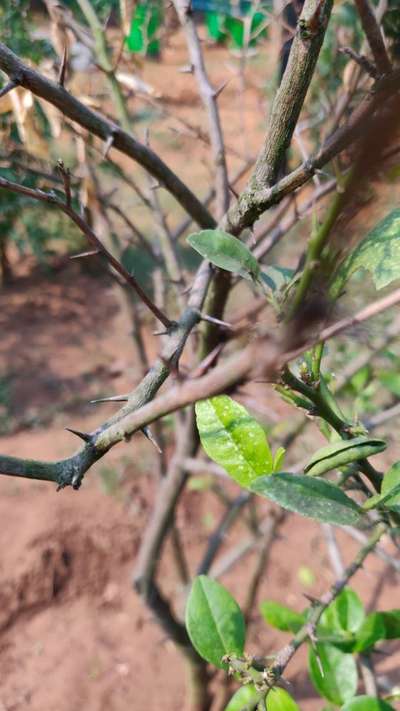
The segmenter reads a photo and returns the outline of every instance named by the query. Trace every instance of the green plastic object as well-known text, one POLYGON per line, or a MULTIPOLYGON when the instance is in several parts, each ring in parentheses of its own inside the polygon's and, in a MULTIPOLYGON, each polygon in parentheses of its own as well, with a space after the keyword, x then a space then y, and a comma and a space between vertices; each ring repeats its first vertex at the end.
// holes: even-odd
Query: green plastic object
POLYGON ((226 17, 218 12, 206 12, 206 25, 209 38, 215 42, 219 44, 223 43, 226 40, 227 36, 225 25, 226 17))
POLYGON ((139 2, 136 6, 131 22, 130 32, 126 40, 127 47, 132 52, 155 57, 159 55, 160 51, 160 42, 158 36, 158 31, 163 21, 162 5, 159 0, 152 0, 145 2, 139 2))
MULTIPOLYGON (((245 18, 241 18, 232 16, 226 18, 225 25, 230 38, 230 44, 233 49, 243 49, 246 41, 245 30, 245 18)), ((267 33, 265 29, 260 31, 255 37, 253 36, 261 25, 265 22, 265 15, 259 12, 255 12, 252 18, 250 32, 250 37, 252 37, 249 42, 249 47, 254 47, 261 36, 265 37, 267 33)))

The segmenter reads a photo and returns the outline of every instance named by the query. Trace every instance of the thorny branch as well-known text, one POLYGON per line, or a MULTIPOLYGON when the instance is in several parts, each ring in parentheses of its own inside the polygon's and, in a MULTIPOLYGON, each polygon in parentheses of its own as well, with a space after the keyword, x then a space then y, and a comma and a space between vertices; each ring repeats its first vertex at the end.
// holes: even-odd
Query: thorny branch
MULTIPOLYGON (((312 602, 307 615, 307 620, 290 642, 277 653, 271 666, 264 665, 264 670, 259 672, 258 684, 267 694, 279 682, 291 660, 302 645, 309 640, 313 643, 317 642, 316 629, 319 621, 325 609, 331 604, 361 567, 367 557, 375 548, 382 537, 386 532, 386 526, 380 523, 376 527, 372 535, 359 551, 354 560, 345 570, 343 574, 321 598, 312 602)), ((231 671, 246 674, 253 660, 236 658, 232 657, 229 660, 231 671)), ((255 668, 259 670, 260 660, 254 660, 255 668)))

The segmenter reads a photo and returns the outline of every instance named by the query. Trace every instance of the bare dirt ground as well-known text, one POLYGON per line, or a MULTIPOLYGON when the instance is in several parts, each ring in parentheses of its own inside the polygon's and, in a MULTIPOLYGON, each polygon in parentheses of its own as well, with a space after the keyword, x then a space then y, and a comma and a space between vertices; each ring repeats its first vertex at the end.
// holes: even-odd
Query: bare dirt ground
MULTIPOLYGON (((0 711, 69 711, 83 708, 88 711, 155 711, 160 708, 179 711, 184 704, 184 670, 179 657, 132 590, 131 576, 143 526, 148 518, 157 482, 153 474, 154 454, 150 444, 138 436, 128 445, 117 447, 87 475, 82 490, 56 492, 52 485, 0 477, 1 562, 0 566, 0 711)), ((25 260, 16 265, 16 283, 0 292, 0 373, 9 390, 3 406, 1 451, 6 454, 53 459, 69 455, 76 444, 64 427, 91 430, 110 413, 110 404, 93 409, 89 399, 129 390, 138 378, 138 369, 132 361, 130 338, 107 279, 82 272, 75 264, 66 265, 55 273, 45 274, 25 260)), ((320 527, 304 519, 289 517, 272 549, 259 594, 259 601, 268 596, 301 610, 305 604, 303 593, 319 595, 334 580, 320 527)), ((144 78, 163 92, 168 87, 169 106, 179 106, 182 115, 199 122, 200 107, 191 77, 175 70, 186 61, 180 40, 174 40, 160 64, 146 64, 144 78)), ((194 571, 222 508, 211 493, 186 492, 179 511, 178 526, 189 551, 190 570, 194 571)), ((223 94, 228 143, 241 151, 256 148, 265 122, 259 86, 247 90, 242 119, 247 130, 240 132, 235 105, 238 101, 234 78, 223 94)), ((200 146, 193 161, 184 160, 197 141, 172 135, 163 122, 153 128, 155 147, 192 184, 206 184, 207 169, 200 146)), ((373 558, 353 581, 366 606, 389 609, 399 605, 398 582, 385 563, 373 558)), ((306 653, 304 649, 287 669, 293 692, 303 711, 322 709, 303 671, 306 653)), ((268 629, 258 614, 253 617, 247 651, 271 653, 285 642, 286 637, 268 629)), ((222 579, 241 603, 245 597, 244 581, 255 562, 251 554, 222 579)), ((210 49, 215 84, 226 79, 226 66, 233 62, 228 53, 210 49)), ((174 589, 175 573, 169 548, 161 572, 166 591, 174 589)), ((396 680, 395 657, 377 657, 377 667, 393 684, 396 680)), ((338 535, 347 562, 358 547, 343 533, 338 535)), ((239 527, 225 543, 225 549, 239 542, 246 532, 239 527)), ((176 611, 181 614, 185 591, 181 589, 174 599, 176 611)))

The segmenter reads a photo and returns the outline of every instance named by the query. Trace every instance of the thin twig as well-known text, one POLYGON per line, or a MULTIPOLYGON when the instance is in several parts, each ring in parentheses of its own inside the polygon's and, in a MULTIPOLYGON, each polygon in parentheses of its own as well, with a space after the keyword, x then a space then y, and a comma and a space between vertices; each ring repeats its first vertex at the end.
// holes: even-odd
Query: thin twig
POLYGON ((208 115, 209 132, 216 175, 216 192, 218 217, 222 218, 229 206, 229 183, 226 163, 224 142, 217 102, 217 93, 210 84, 195 23, 187 0, 173 0, 185 34, 190 57, 198 84, 199 92, 208 115))
POLYGON ((62 87, 46 78, 38 72, 25 64, 1 42, 0 45, 0 68, 17 83, 56 106, 64 115, 104 141, 113 133, 114 137, 113 144, 114 148, 130 157, 141 165, 173 195, 188 213, 192 215, 194 220, 204 228, 212 228, 216 225, 214 220, 198 199, 178 177, 153 151, 137 141, 128 133, 115 124, 89 108, 70 94, 62 87))
POLYGON ((76 212, 68 202, 68 192, 66 204, 64 203, 53 193, 48 193, 41 190, 26 187, 0 177, 0 188, 2 188, 16 192, 56 207, 63 211, 77 226, 95 248, 99 250, 116 272, 121 275, 126 282, 131 286, 146 305, 163 325, 167 328, 171 327, 172 323, 158 308, 147 295, 137 281, 107 249, 96 235, 85 220, 76 212))
POLYGON ((391 70, 391 64, 386 50, 381 31, 379 26, 373 9, 368 0, 354 0, 361 20, 362 26, 371 49, 376 65, 377 69, 380 74, 388 74, 391 70))

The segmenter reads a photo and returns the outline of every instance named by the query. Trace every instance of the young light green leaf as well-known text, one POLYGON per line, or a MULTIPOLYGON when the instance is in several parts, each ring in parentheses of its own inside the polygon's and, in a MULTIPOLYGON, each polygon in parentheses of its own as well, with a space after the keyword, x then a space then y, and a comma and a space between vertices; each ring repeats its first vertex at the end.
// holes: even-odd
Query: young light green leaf
POLYGON ((280 630, 295 633, 304 625, 306 619, 304 614, 298 613, 287 607, 281 604, 271 600, 266 600, 261 603, 260 608, 263 618, 273 627, 280 630))
POLYGON ((227 396, 223 395, 197 402, 195 407, 198 431, 202 445, 209 457, 219 464, 243 487, 249 487, 252 481, 263 474, 270 474, 273 468, 272 455, 263 429, 250 415, 244 407, 227 396))
POLYGON ((377 289, 381 289, 400 277, 400 209, 395 209, 384 218, 358 245, 344 260, 337 271, 331 286, 331 292, 334 298, 342 291, 345 284, 353 273, 361 269, 368 270, 371 274, 377 289))
POLYGON ((342 707, 341 711, 395 711, 394 707, 389 704, 381 699, 374 697, 364 695, 355 697, 349 701, 342 707))
POLYGON ((240 687, 231 698, 228 704, 223 711, 254 711, 256 708, 259 701, 262 696, 260 692, 257 691, 253 685, 250 684, 240 687))
POLYGON ((319 476, 331 470, 374 455, 384 450, 387 445, 383 440, 362 436, 350 439, 335 442, 324 447, 316 451, 303 470, 311 476, 319 476))
POLYGON ((310 677, 315 688, 321 695, 329 701, 339 706, 351 699, 356 693, 358 681, 356 662, 353 655, 344 653, 333 645, 318 643, 316 649, 318 656, 318 660, 315 651, 310 647, 309 654, 309 669, 310 677))
POLYGON ((224 587, 212 579, 202 575, 196 578, 193 583, 186 607, 186 626, 191 642, 199 654, 209 662, 220 668, 226 669, 227 665, 222 662, 222 658, 227 654, 243 655, 245 636, 245 624, 243 615, 236 601, 224 587))
POLYGON ((324 612, 320 620, 320 624, 324 627, 324 631, 331 630, 335 632, 348 632, 355 633, 361 626, 365 619, 365 614, 363 605, 357 593, 350 588, 345 588, 324 612))
POLYGON ((274 472, 278 472, 282 467, 286 451, 284 447, 279 447, 276 451, 273 458, 273 470, 274 472))
POLYGON ((287 473, 278 473, 271 476, 258 477, 250 486, 251 491, 266 497, 279 504, 286 509, 320 521, 341 525, 355 525, 359 522, 362 512, 355 502, 351 499, 339 488, 333 484, 322 479, 312 478, 306 475, 294 475, 287 473))
POLYGON ((235 237, 218 229, 213 230, 207 229, 190 235, 187 240, 191 246, 205 258, 218 267, 237 274, 249 280, 258 281, 260 276, 260 267, 256 259, 245 244, 235 237))
POLYGON ((266 700, 266 711, 300 711, 300 708, 287 691, 283 689, 278 687, 274 687, 268 694, 266 700))

